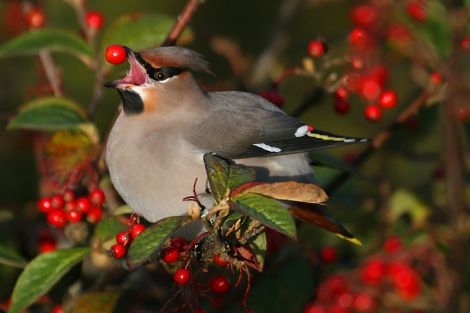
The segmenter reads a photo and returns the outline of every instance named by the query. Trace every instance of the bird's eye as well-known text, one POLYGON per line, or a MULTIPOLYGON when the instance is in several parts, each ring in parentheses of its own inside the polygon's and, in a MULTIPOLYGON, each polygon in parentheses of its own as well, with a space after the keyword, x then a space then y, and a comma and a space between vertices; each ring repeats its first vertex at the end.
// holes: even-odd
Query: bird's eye
POLYGON ((168 78, 167 74, 161 71, 158 71, 155 75, 155 79, 159 81, 162 81, 168 78))

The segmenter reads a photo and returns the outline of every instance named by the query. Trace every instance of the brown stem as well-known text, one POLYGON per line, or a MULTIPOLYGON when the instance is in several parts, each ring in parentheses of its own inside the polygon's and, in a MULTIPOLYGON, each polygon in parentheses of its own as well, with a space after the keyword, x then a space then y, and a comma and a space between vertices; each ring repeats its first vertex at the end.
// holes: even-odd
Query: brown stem
POLYGON ((264 50, 261 54, 254 66, 248 81, 248 86, 252 89, 260 84, 265 79, 268 74, 270 69, 275 61, 287 45, 289 41, 289 31, 299 12, 304 0, 284 0, 281 4, 279 11, 279 18, 272 36, 269 42, 264 50))
POLYGON ((170 46, 174 45, 189 22, 197 9, 201 1, 199 0, 188 0, 188 1, 182 12, 177 19, 170 32, 165 40, 162 44, 162 46, 170 46))
MULTIPOLYGON (((422 107, 425 105, 429 95, 427 91, 423 91, 420 96, 419 96, 402 112, 397 117, 391 124, 374 136, 370 144, 355 160, 352 164, 352 167, 356 168, 361 166, 369 157, 374 152, 381 148, 384 143, 390 138, 391 134, 418 111, 422 107)), ((340 174, 330 182, 326 189, 327 193, 331 195, 333 193, 352 175, 353 171, 347 171, 340 174)))
POLYGON ((464 209, 464 162, 462 142, 462 135, 460 127, 460 122, 456 113, 454 102, 459 100, 457 95, 451 95, 441 110, 443 121, 443 134, 444 140, 443 159, 445 164, 446 182, 446 201, 447 205, 445 211, 449 219, 449 227, 453 230, 449 245, 450 251, 448 258, 449 271, 451 283, 447 305, 447 312, 459 312, 463 284, 462 275, 466 261, 465 246, 466 231, 463 229, 461 221, 463 220, 465 214, 464 209))
POLYGON ((46 76, 53 91, 55 96, 59 97, 63 96, 63 92, 61 88, 61 79, 59 74, 58 69, 53 60, 49 51, 47 50, 43 50, 39 52, 39 58, 45 71, 46 76))
POLYGON ((88 116, 91 117, 95 112, 103 96, 103 90, 104 74, 102 64, 99 60, 98 54, 99 52, 97 45, 96 38, 96 31, 87 26, 85 19, 86 14, 86 10, 82 2, 78 2, 73 5, 75 10, 77 18, 82 30, 85 35, 87 41, 92 48, 95 56, 96 61, 95 76, 95 81, 92 98, 88 106, 88 116))

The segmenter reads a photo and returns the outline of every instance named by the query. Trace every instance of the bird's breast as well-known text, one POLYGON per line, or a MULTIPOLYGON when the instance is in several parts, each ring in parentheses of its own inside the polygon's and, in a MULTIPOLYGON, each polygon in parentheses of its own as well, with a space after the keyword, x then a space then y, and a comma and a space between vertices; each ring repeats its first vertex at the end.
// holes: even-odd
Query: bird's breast
POLYGON ((181 215, 187 213, 187 203, 183 202, 183 198, 192 194, 192 187, 196 177, 198 181, 197 191, 203 193, 205 188, 206 176, 202 158, 203 154, 181 138, 176 134, 168 133, 162 130, 155 130, 150 135, 133 128, 118 119, 109 136, 106 150, 106 159, 112 181, 116 189, 127 204, 135 211, 151 222, 154 222, 169 216, 181 215))

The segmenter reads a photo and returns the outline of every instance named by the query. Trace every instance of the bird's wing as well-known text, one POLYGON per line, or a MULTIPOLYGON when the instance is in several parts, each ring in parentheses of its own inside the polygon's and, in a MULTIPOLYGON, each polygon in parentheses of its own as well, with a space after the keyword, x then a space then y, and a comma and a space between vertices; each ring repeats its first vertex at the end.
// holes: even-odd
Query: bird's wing
POLYGON ((366 141, 366 139, 340 136, 314 129, 293 117, 289 116, 269 102, 253 94, 238 92, 220 92, 207 95, 212 102, 211 110, 200 121, 197 125, 188 132, 188 140, 197 148, 216 153, 221 156, 235 159, 297 153, 311 151, 341 145, 366 141))

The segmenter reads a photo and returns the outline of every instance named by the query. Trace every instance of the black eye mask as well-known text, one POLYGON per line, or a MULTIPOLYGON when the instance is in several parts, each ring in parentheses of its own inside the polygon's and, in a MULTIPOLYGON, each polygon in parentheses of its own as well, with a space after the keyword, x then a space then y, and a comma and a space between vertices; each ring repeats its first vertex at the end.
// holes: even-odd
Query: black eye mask
POLYGON ((156 81, 162 81, 186 71, 186 69, 185 68, 175 67, 166 67, 154 68, 148 63, 143 59, 141 55, 136 53, 135 56, 138 61, 145 69, 149 77, 156 81))

